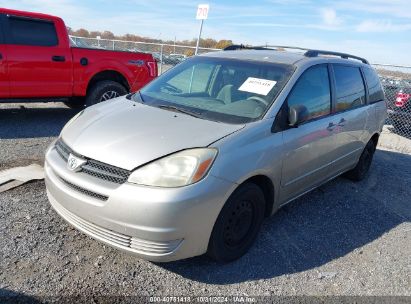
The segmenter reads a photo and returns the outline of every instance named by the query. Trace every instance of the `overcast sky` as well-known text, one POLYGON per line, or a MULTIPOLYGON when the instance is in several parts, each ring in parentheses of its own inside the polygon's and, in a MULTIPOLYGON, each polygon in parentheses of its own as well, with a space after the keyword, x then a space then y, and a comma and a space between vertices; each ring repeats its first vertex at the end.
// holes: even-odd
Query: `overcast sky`
MULTIPOLYGON (((266 43, 276 45, 289 45, 349 52, 365 57, 373 62, 411 65, 411 0, 338 0, 334 1, 284 0, 221 0, 219 1, 209 1, 210 7, 209 19, 204 22, 203 36, 218 39, 230 39, 237 43, 258 45, 266 43)), ((197 36, 199 23, 195 18, 197 4, 208 1, 159 0, 0 0, 1 7, 49 13, 63 17, 69 27, 76 29, 83 27, 92 30, 109 30, 117 34, 131 33, 154 38, 169 39, 190 39, 197 36)))

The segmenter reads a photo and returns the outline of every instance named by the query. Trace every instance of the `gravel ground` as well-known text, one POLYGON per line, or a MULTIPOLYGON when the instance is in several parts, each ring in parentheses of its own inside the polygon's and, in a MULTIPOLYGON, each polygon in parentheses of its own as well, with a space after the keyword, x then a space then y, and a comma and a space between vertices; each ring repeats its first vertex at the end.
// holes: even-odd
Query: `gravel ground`
POLYGON ((44 159, 44 151, 52 140, 57 137, 65 123, 79 111, 68 108, 61 103, 36 103, 34 104, 4 104, 0 105, 0 146, 1 150, 0 159, 0 169, 19 166, 34 163, 42 163, 44 159))
MULTIPOLYGON (((248 295, 252 296, 273 295, 373 295, 398 295, 411 296, 411 186, 411 155, 385 150, 377 150, 370 175, 365 181, 355 183, 339 177, 281 209, 277 214, 266 220, 256 243, 248 254, 239 260, 225 265, 218 264, 203 256, 165 264, 156 264, 139 259, 103 245, 80 233, 64 222, 50 206, 46 198, 44 181, 33 182, 0 194, 0 296, 9 292, 43 296, 68 295, 192 295, 248 295)), ((35 162, 42 163, 44 150, 57 135, 64 124, 75 112, 55 103, 46 107, 35 105, 21 110, 12 105, 0 108, 0 169, 35 162)))

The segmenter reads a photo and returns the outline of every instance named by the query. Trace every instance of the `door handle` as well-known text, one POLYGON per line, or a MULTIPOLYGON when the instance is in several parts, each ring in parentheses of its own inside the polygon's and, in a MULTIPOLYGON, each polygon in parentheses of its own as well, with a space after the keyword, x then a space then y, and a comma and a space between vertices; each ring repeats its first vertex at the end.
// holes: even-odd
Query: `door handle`
POLYGON ((52 61, 59 62, 64 62, 65 60, 65 56, 52 56, 52 61))
POLYGON ((2 54, 0 52, 0 60, 4 59, 3 58, 2 54))
POLYGON ((325 128, 329 131, 333 131, 334 129, 337 125, 331 122, 330 122, 327 128, 325 128))
POLYGON ((338 126, 342 127, 343 126, 345 125, 346 120, 343 118, 342 117, 338 124, 338 126))

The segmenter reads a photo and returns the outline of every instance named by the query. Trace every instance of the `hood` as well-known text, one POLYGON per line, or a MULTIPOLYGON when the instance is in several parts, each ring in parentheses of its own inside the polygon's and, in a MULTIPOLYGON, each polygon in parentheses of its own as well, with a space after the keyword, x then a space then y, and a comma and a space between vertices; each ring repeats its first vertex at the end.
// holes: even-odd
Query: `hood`
POLYGON ((244 127, 244 125, 234 125, 200 119, 184 114, 161 109, 131 101, 124 97, 120 97, 88 108, 76 119, 64 128, 61 135, 64 142, 78 154, 115 166, 129 170, 133 170, 137 167, 153 160, 177 151, 190 148, 205 147, 218 140, 244 127))

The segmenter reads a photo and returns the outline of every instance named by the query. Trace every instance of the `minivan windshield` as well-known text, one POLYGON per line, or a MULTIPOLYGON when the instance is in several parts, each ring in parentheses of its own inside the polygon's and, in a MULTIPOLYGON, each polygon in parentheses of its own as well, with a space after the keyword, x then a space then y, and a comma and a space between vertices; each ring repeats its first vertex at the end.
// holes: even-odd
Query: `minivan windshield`
POLYGON ((199 56, 186 60, 159 77, 146 86, 138 93, 133 96, 134 101, 176 112, 180 112, 204 119, 237 124, 246 123, 260 119, 272 104, 279 93, 289 79, 294 69, 291 65, 254 61, 249 61, 234 59, 199 56))

